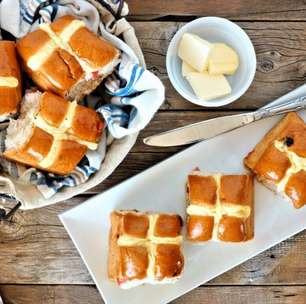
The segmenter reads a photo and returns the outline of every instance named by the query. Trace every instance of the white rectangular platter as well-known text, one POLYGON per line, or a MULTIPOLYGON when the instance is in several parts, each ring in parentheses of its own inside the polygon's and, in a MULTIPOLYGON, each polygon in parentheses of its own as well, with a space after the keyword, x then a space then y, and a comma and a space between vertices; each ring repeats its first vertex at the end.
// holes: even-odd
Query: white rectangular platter
MULTIPOLYGON (((127 303, 132 304, 149 304, 166 303, 238 265, 274 245, 306 228, 306 207, 298 210, 294 209, 292 205, 256 182, 255 187, 255 239, 243 244, 230 244, 218 242, 209 242, 202 245, 195 245, 185 242, 183 248, 185 259, 185 269, 181 279, 177 283, 169 285, 145 285, 128 290, 122 290, 107 279, 107 262, 109 223, 109 214, 116 209, 137 209, 141 211, 154 211, 178 213, 185 219, 185 184, 188 173, 197 166, 206 173, 220 172, 225 173, 241 173, 245 171, 242 161, 247 154, 273 125, 281 118, 273 117, 230 132, 193 146, 109 190, 90 199, 84 203, 60 215, 62 221, 91 274, 106 303, 113 304, 127 303)), ((306 120, 306 110, 299 114, 306 120)))

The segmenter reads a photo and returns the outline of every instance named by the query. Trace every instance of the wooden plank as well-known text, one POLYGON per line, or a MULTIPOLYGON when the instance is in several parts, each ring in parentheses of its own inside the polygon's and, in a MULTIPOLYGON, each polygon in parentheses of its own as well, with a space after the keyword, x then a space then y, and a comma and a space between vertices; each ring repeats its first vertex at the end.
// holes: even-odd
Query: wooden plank
MULTIPOLYGON (((177 304, 189 303, 196 304, 204 304, 219 303, 236 304, 255 303, 252 299, 256 299, 256 303, 274 304, 306 304, 306 290, 305 286, 273 286, 261 287, 263 286, 253 287, 249 286, 239 287, 230 286, 226 287, 220 287, 204 286, 196 289, 176 300, 170 303, 177 304)), ((2 295, 5 303, 24 304, 42 303, 45 304, 77 304, 81 303, 92 304, 102 304, 103 301, 96 288, 92 286, 72 286, 74 285, 59 286, 41 285, 43 286, 20 285, 4 285, 0 287, 0 292, 2 295)))
POLYGON ((11 285, 4 285, 0 287, 0 294, 2 295, 4 303, 25 304, 34 304, 32 303, 41 304, 80 304, 84 303, 89 304, 102 304, 103 300, 97 290, 94 286, 49 286, 45 285, 39 286, 23 285, 25 286, 11 285))
POLYGON ((127 0, 130 11, 129 19, 143 19, 150 20, 167 16, 183 16, 187 17, 198 16, 220 16, 232 19, 233 20, 276 20, 305 20, 305 16, 306 6, 305 1, 299 0, 276 0, 272 1, 258 0, 254 1, 250 0, 234 0, 230 1, 216 0, 210 0, 200 1, 196 0, 174 1, 154 0, 156 1, 146 0, 127 0))
POLYGON ((200 304, 223 303, 232 304, 259 303, 272 304, 293 304, 291 303, 300 304, 306 304, 306 290, 305 286, 297 286, 293 287, 285 286, 281 287, 218 287, 202 287, 197 289, 174 301, 175 304, 181 304, 185 303, 200 304))
MULTIPOLYGON (((255 80, 245 95, 231 105, 226 106, 220 109, 255 109, 301 85, 306 81, 306 42, 305 38, 306 32, 306 23, 302 22, 238 22, 239 25, 246 30, 253 42, 257 55, 257 70, 255 80)), ((134 26, 145 56, 148 68, 161 78, 166 88, 166 101, 161 109, 174 110, 183 110, 200 109, 200 107, 192 104, 183 99, 173 88, 168 78, 165 64, 167 48, 170 41, 176 32, 184 23, 172 22, 133 22, 132 25, 134 26)), ((173 1, 163 1, 163 3, 178 3, 173 1)), ((231 1, 224 1, 224 3, 231 3, 231 1)))
MULTIPOLYGON (((84 201, 87 197, 77 197, 66 202, 53 205, 48 207, 27 211, 18 211, 11 222, 0 222, 0 284, 93 284, 91 277, 59 220, 56 215, 84 201)), ((306 231, 280 244, 213 280, 208 284, 212 285, 271 284, 306 284, 306 231)), ((205 271, 205 264, 202 269, 205 271)))
POLYGON ((77 198, 63 203, 58 204, 45 208, 37 209, 29 211, 18 211, 11 222, 0 222, 0 283, 21 283, 31 284, 48 283, 52 284, 69 283, 77 283, 91 282, 91 278, 87 271, 70 239, 58 218, 57 214, 76 205, 84 200, 84 198, 77 198))

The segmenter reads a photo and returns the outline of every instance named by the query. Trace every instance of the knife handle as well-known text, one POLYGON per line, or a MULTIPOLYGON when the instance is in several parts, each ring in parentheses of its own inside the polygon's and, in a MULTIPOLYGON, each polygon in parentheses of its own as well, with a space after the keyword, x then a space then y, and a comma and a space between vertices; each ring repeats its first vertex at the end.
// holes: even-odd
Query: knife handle
POLYGON ((297 98, 281 104, 279 105, 263 108, 260 109, 254 112, 254 118, 255 120, 259 120, 264 118, 282 114, 294 111, 298 111, 303 109, 306 108, 306 96, 302 96, 302 97, 297 98))

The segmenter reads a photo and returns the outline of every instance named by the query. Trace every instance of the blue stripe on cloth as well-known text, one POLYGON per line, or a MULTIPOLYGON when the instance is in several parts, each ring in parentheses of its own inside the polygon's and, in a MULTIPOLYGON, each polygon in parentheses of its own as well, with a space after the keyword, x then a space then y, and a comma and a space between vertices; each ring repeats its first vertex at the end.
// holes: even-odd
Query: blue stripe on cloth
POLYGON ((89 168, 89 172, 88 170, 89 174, 92 174, 96 172, 97 170, 98 169, 90 166, 89 168))
POLYGON ((45 7, 39 11, 41 16, 43 17, 43 21, 49 23, 51 20, 52 7, 50 11, 50 7, 45 7))
POLYGON ((27 16, 27 19, 28 17, 31 21, 33 19, 33 15, 32 15, 27 11, 24 12, 25 16, 27 16))
POLYGON ((126 126, 128 123, 130 118, 128 113, 127 115, 127 113, 123 111, 123 109, 116 105, 111 104, 107 104, 98 109, 98 110, 103 116, 109 127, 110 125, 112 126, 115 124, 121 126, 126 126))
POLYGON ((81 173, 82 173, 86 176, 88 176, 88 173, 87 166, 81 167, 83 166, 77 166, 77 170, 81 171, 81 173))
POLYGON ((26 10, 24 16, 30 21, 34 20, 33 19, 33 15, 32 15, 27 11, 26 10))
POLYGON ((49 21, 52 12, 46 11, 47 12, 47 16, 45 12, 45 15, 44 12, 42 10, 49 5, 54 1, 57 1, 55 0, 30 0, 27 7, 24 8, 24 12, 22 14, 23 17, 26 22, 32 24, 38 20, 39 23, 42 23, 42 18, 39 17, 40 13, 44 14, 48 19, 49 21))
POLYGON ((88 179, 88 177, 97 171, 97 169, 92 167, 84 166, 86 167, 80 167, 78 166, 76 171, 74 172, 70 175, 66 177, 65 177, 60 181, 53 183, 52 187, 51 187, 54 193, 58 192, 61 188, 65 186, 72 187, 78 185, 88 179))
POLYGON ((26 16, 22 16, 23 21, 29 24, 29 25, 33 24, 31 22, 31 20, 29 20, 26 16))
POLYGON ((111 95, 116 96, 126 96, 130 95, 132 89, 133 90, 134 90, 134 86, 135 82, 140 78, 138 76, 136 79, 136 75, 138 71, 142 69, 139 65, 135 64, 133 67, 129 82, 128 83, 125 87, 121 89, 114 93, 111 93, 111 95))
POLYGON ((41 4, 42 3, 46 2, 46 0, 32 0, 32 3, 31 1, 29 2, 28 11, 31 16, 32 14, 32 18, 33 18, 37 10, 37 9, 41 4))
POLYGON ((140 79, 144 72, 145 71, 143 67, 141 67, 139 75, 136 81, 136 82, 140 79))
POLYGON ((52 10, 50 18, 51 16, 51 22, 53 22, 55 18, 58 11, 58 5, 57 3, 53 3, 52 5, 51 3, 52 10))
POLYGON ((97 169, 93 167, 87 166, 82 166, 84 167, 78 166, 77 165, 77 170, 84 174, 87 177, 91 175, 93 173, 97 171, 97 169))
POLYGON ((26 8, 23 2, 20 2, 20 9, 22 15, 26 9, 26 8))
MULTIPOLYGON (((36 170, 31 173, 30 178, 30 182, 37 185, 41 189, 50 196, 56 193, 65 186, 73 187, 82 183, 86 181, 91 175, 97 171, 97 168, 87 165, 78 165, 75 170, 70 174, 66 176, 61 176, 54 174, 50 173, 46 173, 36 170)), ((88 163, 87 159, 84 163, 88 163)))
POLYGON ((30 24, 32 24, 32 19, 28 17, 27 16, 27 12, 23 12, 25 13, 22 15, 23 20, 27 23, 30 24))
POLYGON ((48 6, 47 6, 43 8, 39 11, 45 11, 50 15, 51 15, 52 9, 52 7, 48 6))
POLYGON ((137 114, 137 109, 135 108, 134 107, 130 113, 129 122, 130 123, 136 118, 137 114))
POLYGON ((10 174, 14 177, 12 178, 18 179, 19 177, 17 164, 13 162, 10 162, 10 174))
POLYGON ((33 0, 34 4, 36 8, 43 3, 48 2, 48 0, 33 0))
MULTIPOLYGON (((124 98, 124 96, 122 96, 121 103, 125 105, 129 105, 129 101, 132 99, 128 97, 124 98)), ((140 79, 143 74, 145 70, 142 66, 138 71, 139 72, 136 82, 135 80, 135 85, 139 79, 140 79)), ((130 88, 129 94, 125 95, 126 96, 130 96, 137 93, 141 93, 139 91, 134 88, 132 88, 131 90, 130 88)))
POLYGON ((75 183, 75 179, 70 176, 69 176, 65 178, 62 183, 66 185, 73 186, 75 186, 76 182, 75 183))
POLYGON ((90 166, 88 167, 87 168, 87 176, 89 176, 97 171, 97 168, 90 166))

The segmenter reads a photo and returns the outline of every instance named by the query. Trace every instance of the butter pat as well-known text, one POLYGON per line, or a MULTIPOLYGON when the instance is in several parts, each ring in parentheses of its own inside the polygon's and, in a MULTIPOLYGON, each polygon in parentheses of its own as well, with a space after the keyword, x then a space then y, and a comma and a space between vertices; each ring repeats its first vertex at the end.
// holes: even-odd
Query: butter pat
POLYGON ((226 78, 222 75, 211 75, 207 72, 197 73, 199 72, 190 72, 186 77, 191 86, 198 97, 205 100, 209 100, 227 95, 231 93, 231 88, 226 78))
POLYGON ((207 70, 209 54, 212 48, 212 44, 207 41, 202 39, 196 35, 188 33, 185 33, 182 37, 178 49, 178 56, 184 61, 190 65, 191 67, 200 72, 207 70))
POLYGON ((213 44, 213 47, 210 53, 209 59, 208 62, 208 70, 210 74, 214 75, 218 75, 222 74, 231 75, 235 73, 239 65, 239 58, 237 53, 231 48, 225 44, 223 43, 215 43, 217 44, 213 44))
POLYGON ((189 74, 188 73, 192 72, 196 72, 196 70, 189 65, 189 64, 184 61, 182 63, 182 76, 185 77, 189 74))

